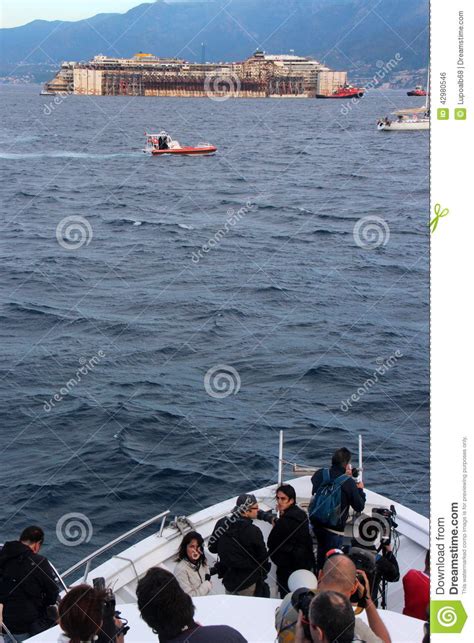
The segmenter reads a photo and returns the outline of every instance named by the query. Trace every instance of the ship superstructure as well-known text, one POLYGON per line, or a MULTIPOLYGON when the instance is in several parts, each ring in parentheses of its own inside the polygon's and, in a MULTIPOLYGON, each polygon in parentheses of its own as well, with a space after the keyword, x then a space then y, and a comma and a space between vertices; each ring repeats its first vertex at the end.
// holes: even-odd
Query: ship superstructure
POLYGON ((329 94, 347 82, 347 72, 331 70, 315 59, 291 54, 267 54, 257 51, 243 62, 208 63, 192 63, 176 58, 162 58, 140 52, 131 58, 115 58, 99 55, 87 62, 64 62, 54 79, 45 84, 45 90, 51 92, 66 92, 81 95, 171 96, 195 97, 212 95, 251 98, 282 97, 307 98, 322 94, 329 94))

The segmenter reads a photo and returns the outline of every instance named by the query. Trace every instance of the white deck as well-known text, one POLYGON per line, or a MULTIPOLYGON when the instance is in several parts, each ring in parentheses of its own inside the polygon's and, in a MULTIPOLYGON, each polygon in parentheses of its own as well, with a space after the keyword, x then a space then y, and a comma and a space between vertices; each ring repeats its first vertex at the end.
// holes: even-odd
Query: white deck
MULTIPOLYGON (((274 599, 250 598, 234 596, 211 596, 192 598, 196 608, 195 620, 202 625, 211 625, 224 624, 232 626, 240 632, 249 643, 273 643, 275 639, 274 617, 276 608, 281 600, 274 599)), ((419 643, 423 637, 423 621, 403 616, 394 612, 384 611, 380 613, 391 634, 393 643, 419 643)), ((136 605, 129 604, 117 607, 129 621, 130 630, 125 638, 126 643, 157 643, 158 638, 143 621, 138 612, 136 605)), ((36 643, 56 643, 61 629, 57 627, 29 640, 36 643)), ((363 620, 368 620, 362 615, 363 620)))

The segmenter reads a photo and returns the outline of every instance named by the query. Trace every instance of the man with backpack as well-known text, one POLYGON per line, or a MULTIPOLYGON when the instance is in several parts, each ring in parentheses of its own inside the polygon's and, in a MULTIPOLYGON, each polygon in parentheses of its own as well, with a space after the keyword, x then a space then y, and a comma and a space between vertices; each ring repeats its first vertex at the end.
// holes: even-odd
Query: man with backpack
MULTIPOLYGON (((54 621, 47 616, 47 607, 56 603, 59 593, 55 574, 47 559, 38 553, 44 541, 44 532, 40 527, 32 526, 27 528, 22 532, 19 541, 11 541, 5 543, 0 553, 0 603, 3 607, 3 613, 2 624, 13 634, 16 641, 22 641, 54 625, 54 621)), ((11 641, 7 634, 6 640, 11 641)))
POLYGON ((324 566, 326 553, 332 549, 338 549, 342 548, 345 525, 348 517, 350 506, 357 512, 363 511, 366 499, 362 482, 357 483, 352 476, 352 469, 350 463, 352 455, 348 449, 344 447, 334 451, 331 469, 319 469, 312 477, 312 488, 313 496, 309 509, 309 518, 314 530, 318 546, 316 566, 318 571, 324 566))

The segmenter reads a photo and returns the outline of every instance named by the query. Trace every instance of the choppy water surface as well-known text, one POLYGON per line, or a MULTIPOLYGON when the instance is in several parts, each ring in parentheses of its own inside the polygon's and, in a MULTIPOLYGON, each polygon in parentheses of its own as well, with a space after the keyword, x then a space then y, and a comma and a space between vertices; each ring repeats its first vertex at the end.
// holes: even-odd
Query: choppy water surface
POLYGON ((51 110, 51 97, 39 97, 37 87, 2 88, 4 112, 0 133, 1 192, 5 203, 0 244, 2 272, 1 318, 2 362, 1 540, 16 537, 24 524, 39 523, 47 528, 48 553, 60 567, 73 562, 127 528, 166 508, 182 514, 276 479, 278 430, 286 429, 286 459, 308 464, 326 462, 333 449, 344 444, 356 450, 358 432, 364 435, 367 485, 427 515, 428 509, 428 133, 386 134, 375 131, 375 119, 397 107, 418 103, 401 92, 370 93, 344 116, 341 101, 165 99, 113 97, 67 97, 51 110), (142 153, 144 131, 165 128, 186 144, 209 141, 219 147, 217 156, 201 158, 152 158, 142 153), (55 534, 57 521, 70 511, 86 515, 95 531, 92 541, 77 547, 64 547, 55 534), (68 217, 83 217, 82 229, 71 229, 68 217), (220 377, 221 364, 233 367, 227 379, 220 377), (234 394, 218 398, 230 385, 234 394))

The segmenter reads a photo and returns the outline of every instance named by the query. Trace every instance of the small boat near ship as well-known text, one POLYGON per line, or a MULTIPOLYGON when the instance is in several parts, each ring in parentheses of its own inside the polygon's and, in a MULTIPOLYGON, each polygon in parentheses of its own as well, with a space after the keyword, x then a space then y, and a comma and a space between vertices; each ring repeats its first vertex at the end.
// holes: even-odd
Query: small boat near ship
POLYGON ((423 97, 427 95, 427 93, 423 88, 421 85, 417 85, 414 89, 407 92, 407 96, 419 96, 423 97))
POLYGON ((178 141, 174 139, 165 131, 157 133, 146 133, 146 145, 143 151, 152 155, 163 155, 167 154, 182 155, 208 155, 213 154, 217 151, 216 147, 208 143, 200 143, 195 146, 182 146, 178 141))
POLYGON ((425 93, 408 93, 408 95, 423 96, 427 97, 424 105, 420 107, 401 109, 392 112, 393 118, 386 117, 377 119, 377 131, 405 131, 430 130, 430 120, 429 91, 429 72, 428 70, 427 87, 427 91, 423 90, 422 86, 417 86, 414 91, 421 90, 425 93))
POLYGON ((380 131, 402 131, 425 130, 429 130, 430 125, 429 112, 426 106, 418 108, 406 109, 398 110, 392 113, 394 117, 393 119, 386 117, 377 121, 377 129, 380 131))
POLYGON ((331 99, 361 98, 364 94, 365 90, 364 88, 357 88, 348 84, 344 84, 346 85, 341 86, 334 91, 330 94, 316 94, 316 98, 331 99))
POLYGON ((47 90, 41 90, 40 92, 40 96, 55 96, 56 94, 57 93, 47 90))

